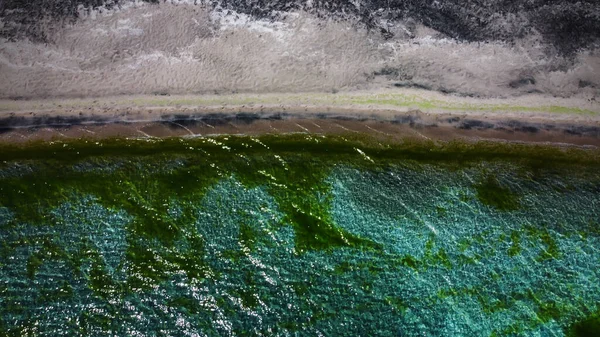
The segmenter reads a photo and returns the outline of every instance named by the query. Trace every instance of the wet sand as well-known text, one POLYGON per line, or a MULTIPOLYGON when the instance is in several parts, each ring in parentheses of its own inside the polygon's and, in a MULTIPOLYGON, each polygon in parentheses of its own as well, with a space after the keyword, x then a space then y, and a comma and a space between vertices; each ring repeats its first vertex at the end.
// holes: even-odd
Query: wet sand
POLYGON ((412 139, 441 141, 460 140, 479 140, 508 141, 600 147, 600 105, 594 102, 583 102, 573 99, 526 97, 507 100, 488 100, 449 96, 427 92, 406 90, 401 93, 385 92, 371 92, 332 94, 290 94, 187 96, 133 96, 80 99, 0 100, 0 142, 16 143, 84 138, 97 139, 116 137, 190 137, 226 134, 309 133, 322 134, 366 133, 393 140, 412 139))

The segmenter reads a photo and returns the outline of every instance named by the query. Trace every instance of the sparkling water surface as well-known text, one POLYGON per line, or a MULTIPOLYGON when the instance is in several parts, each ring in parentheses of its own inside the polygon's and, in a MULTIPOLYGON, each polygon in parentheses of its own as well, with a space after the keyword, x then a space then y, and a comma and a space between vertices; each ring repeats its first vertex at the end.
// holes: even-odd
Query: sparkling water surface
POLYGON ((366 149, 331 159, 330 154, 305 156, 302 147, 287 151, 268 149, 269 143, 247 141, 244 152, 222 140, 220 150, 230 154, 213 161, 214 153, 204 148, 192 155, 176 153, 153 156, 90 157, 79 160, 12 160, 1 166, 1 184, 4 196, 0 204, 0 318, 0 332, 10 335, 242 336, 246 335, 285 336, 553 336, 582 335, 579 322, 592 322, 600 307, 600 174, 595 172, 565 174, 552 168, 536 170, 513 161, 478 160, 468 165, 452 166, 403 158, 376 158, 366 149), (226 161, 247 160, 263 179, 251 182, 244 171, 225 167, 226 161), (201 188, 184 184, 211 173, 199 169, 214 168, 216 177, 201 188), (26 194, 31 205, 10 204, 19 194, 26 194), (320 167, 322 172, 294 171, 294 167, 320 167), (161 185, 164 177, 179 180, 169 189, 161 185), (61 185, 50 193, 35 184, 61 185), (39 210, 38 216, 19 213, 25 210, 39 210), (368 159, 385 165, 356 164, 368 159), (185 195, 176 189, 198 189, 185 195))

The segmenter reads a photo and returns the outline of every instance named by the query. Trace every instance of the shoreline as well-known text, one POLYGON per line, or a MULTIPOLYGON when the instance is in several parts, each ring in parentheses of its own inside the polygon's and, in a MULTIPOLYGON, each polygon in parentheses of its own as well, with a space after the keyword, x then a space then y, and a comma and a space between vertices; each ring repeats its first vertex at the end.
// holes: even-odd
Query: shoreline
POLYGON ((156 95, 78 99, 0 100, 0 143, 19 143, 86 138, 97 139, 121 137, 135 138, 158 137, 190 137, 229 134, 243 134, 248 135, 298 133, 326 134, 361 133, 384 136, 398 141, 407 138, 440 141, 462 140, 473 141, 479 140, 536 143, 543 144, 600 147, 600 104, 593 102, 584 103, 579 99, 531 97, 517 97, 513 99, 477 99, 416 90, 405 90, 400 92, 379 91, 367 92, 288 94, 255 94, 162 96, 156 95))

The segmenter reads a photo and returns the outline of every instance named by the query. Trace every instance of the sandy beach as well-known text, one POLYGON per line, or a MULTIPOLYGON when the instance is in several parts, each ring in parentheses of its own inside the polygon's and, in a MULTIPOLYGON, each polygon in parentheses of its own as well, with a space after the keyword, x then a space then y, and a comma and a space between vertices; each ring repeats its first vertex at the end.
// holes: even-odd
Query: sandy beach
POLYGON ((325 134, 364 133, 399 140, 408 138, 430 140, 496 140, 600 147, 600 104, 592 100, 532 96, 526 96, 509 99, 481 99, 448 95, 420 90, 407 89, 402 91, 372 91, 337 93, 196 95, 169 96, 153 95, 123 96, 96 98, 72 98, 0 101, 0 142, 19 143, 38 140, 61 140, 81 138, 99 139, 114 137, 191 137, 224 134, 306 133, 325 134))

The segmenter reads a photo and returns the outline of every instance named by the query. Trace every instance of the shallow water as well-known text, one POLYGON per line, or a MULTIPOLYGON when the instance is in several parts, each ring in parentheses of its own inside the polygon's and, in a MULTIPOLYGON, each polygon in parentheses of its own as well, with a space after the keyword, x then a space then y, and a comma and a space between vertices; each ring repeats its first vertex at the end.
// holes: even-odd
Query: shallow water
POLYGON ((590 325, 600 308, 600 230, 600 175, 592 169, 595 162, 568 151, 572 164, 564 164, 565 153, 552 150, 539 156, 540 148, 512 146, 484 148, 463 145, 441 148, 430 145, 385 145, 333 137, 277 136, 260 138, 230 137, 158 141, 108 141, 101 143, 58 143, 14 151, 2 150, 0 217, 1 256, 0 330, 7 335, 271 335, 492 336, 496 335, 541 336, 573 335, 580 321, 590 325))

